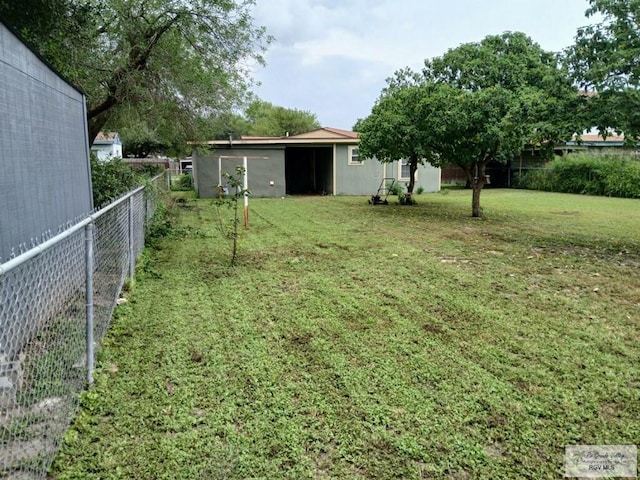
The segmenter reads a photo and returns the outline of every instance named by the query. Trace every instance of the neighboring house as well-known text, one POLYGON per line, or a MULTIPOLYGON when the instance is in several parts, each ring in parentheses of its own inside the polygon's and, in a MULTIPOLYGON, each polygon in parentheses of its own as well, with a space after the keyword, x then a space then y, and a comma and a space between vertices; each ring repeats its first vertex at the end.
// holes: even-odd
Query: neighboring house
POLYGON ((122 158, 122 143, 117 132, 100 132, 95 139, 90 151, 96 153, 99 161, 107 161, 113 158, 122 158))
MULTIPOLYGON (((195 151, 193 155, 194 184, 201 197, 212 197, 216 195, 216 185, 225 183, 222 172, 235 173, 235 166, 243 163, 243 157, 247 156, 249 189, 254 196, 273 197, 308 194, 323 195, 370 195, 375 194, 384 177, 391 177, 404 184, 409 181, 409 167, 404 160, 386 164, 370 159, 364 160, 358 156, 359 135, 355 132, 326 127, 297 135, 280 137, 252 137, 244 136, 239 139, 208 141, 204 146, 209 149, 204 153, 195 151)), ((422 186, 425 192, 440 191, 440 169, 428 165, 418 167, 415 189, 422 186)))
MULTIPOLYGON (((518 157, 503 164, 496 162, 490 162, 486 168, 486 173, 490 178, 490 187, 509 187, 513 186, 515 178, 529 170, 540 169, 549 161, 548 157, 542 153, 538 147, 527 146, 518 157)), ((557 143, 554 147, 554 154, 560 156, 580 152, 594 154, 602 153, 637 154, 640 148, 627 145, 623 136, 609 135, 604 139, 600 134, 583 134, 579 139, 575 136, 571 141, 557 143)), ((463 185, 467 183, 466 174, 460 167, 449 165, 442 169, 442 183, 463 185)))

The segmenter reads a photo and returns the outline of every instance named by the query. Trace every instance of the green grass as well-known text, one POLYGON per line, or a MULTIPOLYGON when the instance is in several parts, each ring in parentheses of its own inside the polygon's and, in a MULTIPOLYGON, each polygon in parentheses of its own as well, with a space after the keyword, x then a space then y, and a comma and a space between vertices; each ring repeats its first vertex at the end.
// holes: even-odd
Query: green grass
POLYGON ((120 308, 102 347, 95 388, 83 397, 83 407, 51 471, 54 478, 201 478, 205 479, 284 478, 545 479, 563 476, 565 444, 635 444, 640 437, 640 274, 640 201, 511 190, 488 190, 483 193, 484 220, 470 218, 470 192, 454 189, 443 194, 420 195, 418 207, 369 206, 363 197, 252 199, 250 226, 241 239, 238 267, 229 270, 230 246, 215 232, 216 213, 209 200, 188 200, 180 210, 179 227, 144 257, 130 301, 120 308))

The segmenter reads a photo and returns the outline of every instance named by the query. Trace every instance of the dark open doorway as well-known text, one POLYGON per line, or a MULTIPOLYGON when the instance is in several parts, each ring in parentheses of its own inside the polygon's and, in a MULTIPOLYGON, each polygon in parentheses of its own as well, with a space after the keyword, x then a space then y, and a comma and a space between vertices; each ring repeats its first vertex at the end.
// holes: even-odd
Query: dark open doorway
POLYGON ((316 194, 333 194, 333 146, 315 146, 293 147, 287 146, 285 150, 285 171, 286 193, 291 195, 316 194))

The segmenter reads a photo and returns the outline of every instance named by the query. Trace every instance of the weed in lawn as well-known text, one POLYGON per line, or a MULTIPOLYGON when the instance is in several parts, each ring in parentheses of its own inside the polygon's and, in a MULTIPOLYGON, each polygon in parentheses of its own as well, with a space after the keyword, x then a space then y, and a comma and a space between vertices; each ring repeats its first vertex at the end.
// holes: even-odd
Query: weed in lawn
MULTIPOLYGON (((239 239, 239 226, 240 222, 239 215, 239 200, 247 196, 251 193, 243 187, 243 181, 242 179, 246 172, 244 166, 237 166, 235 176, 225 171, 223 175, 227 180, 228 186, 233 193, 229 194, 223 194, 221 185, 217 186, 219 193, 217 200, 215 201, 217 216, 217 226, 220 233, 224 238, 230 240, 231 244, 231 255, 230 266, 235 267, 236 263, 239 239), (226 224, 221 213, 221 207, 226 207, 232 209, 232 219, 226 224)), ((245 206, 245 226, 247 226, 247 216, 248 212, 245 206)))

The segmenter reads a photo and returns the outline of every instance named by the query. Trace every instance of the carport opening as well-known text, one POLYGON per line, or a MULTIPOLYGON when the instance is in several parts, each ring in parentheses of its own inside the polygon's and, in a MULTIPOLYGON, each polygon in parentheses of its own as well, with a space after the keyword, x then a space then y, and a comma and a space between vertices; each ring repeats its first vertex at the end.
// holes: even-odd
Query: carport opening
POLYGON ((333 147, 306 146, 304 147, 287 147, 285 151, 285 171, 286 193, 292 195, 324 195, 333 194, 333 147))

